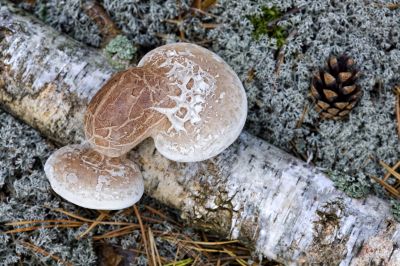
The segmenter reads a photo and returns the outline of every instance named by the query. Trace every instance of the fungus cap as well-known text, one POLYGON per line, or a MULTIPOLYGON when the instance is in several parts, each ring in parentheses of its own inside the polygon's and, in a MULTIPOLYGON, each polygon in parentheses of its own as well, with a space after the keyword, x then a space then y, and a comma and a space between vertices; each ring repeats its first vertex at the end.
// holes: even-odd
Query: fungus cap
POLYGON ((185 43, 176 43, 162 46, 151 51, 142 58, 137 67, 118 73, 106 83, 100 91, 95 95, 88 108, 85 118, 85 130, 88 141, 93 144, 93 148, 109 156, 119 156, 127 152, 149 136, 154 139, 157 150, 166 157, 175 161, 190 162, 208 159, 223 151, 238 137, 244 125, 247 114, 247 101, 244 89, 239 79, 232 69, 219 56, 208 50, 197 45, 185 43))
POLYGON ((130 160, 123 158, 115 158, 107 157, 90 148, 89 145, 70 145, 62 148, 53 153, 47 161, 44 168, 46 174, 54 191, 65 199, 77 205, 87 208, 94 209, 113 210, 122 209, 133 205, 140 199, 144 191, 144 186, 142 176, 137 166, 130 160))

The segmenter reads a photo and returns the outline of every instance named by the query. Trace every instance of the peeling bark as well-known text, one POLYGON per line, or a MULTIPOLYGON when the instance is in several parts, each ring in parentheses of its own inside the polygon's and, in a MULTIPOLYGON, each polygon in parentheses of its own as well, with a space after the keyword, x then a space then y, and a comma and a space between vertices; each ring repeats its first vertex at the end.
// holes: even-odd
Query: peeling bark
MULTIPOLYGON (((380 199, 372 196, 362 200, 351 199, 335 188, 329 179, 310 166, 262 140, 244 132, 234 144, 221 154, 210 160, 197 163, 177 163, 166 159, 159 154, 150 140, 146 141, 129 154, 142 168, 147 193, 157 199, 180 210, 184 218, 194 225, 216 231, 229 238, 242 240, 270 259, 293 265, 318 263, 324 265, 400 265, 400 226, 391 218, 389 205, 380 199)), ((106 80, 112 75, 113 71, 101 53, 60 34, 47 26, 11 7, 0 3, 0 85, 0 103, 2 107, 51 138, 62 144, 78 142, 83 139, 83 114, 90 99, 106 80)))

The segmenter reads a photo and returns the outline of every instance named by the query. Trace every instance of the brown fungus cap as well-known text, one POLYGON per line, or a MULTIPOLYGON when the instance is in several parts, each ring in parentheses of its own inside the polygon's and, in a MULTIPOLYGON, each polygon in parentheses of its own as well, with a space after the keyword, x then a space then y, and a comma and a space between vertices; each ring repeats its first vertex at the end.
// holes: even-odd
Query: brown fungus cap
POLYGON ((221 152, 231 144, 239 135, 244 125, 247 114, 247 101, 244 89, 239 79, 232 69, 217 55, 210 51, 194 44, 182 43, 163 45, 151 51, 143 57, 138 66, 119 73, 109 80, 94 97, 89 105, 85 119, 85 129, 86 135, 93 148, 106 155, 116 157, 126 153, 146 138, 152 137, 159 152, 171 160, 188 162, 205 160, 214 156, 221 152))
POLYGON ((129 207, 136 203, 142 197, 144 190, 144 186, 142 176, 137 166, 130 160, 123 158, 115 158, 107 157, 93 150, 87 145, 70 145, 62 148, 53 153, 46 163, 44 169, 52 187, 55 192, 67 200, 77 205, 88 208, 93 209, 114 210, 129 207))

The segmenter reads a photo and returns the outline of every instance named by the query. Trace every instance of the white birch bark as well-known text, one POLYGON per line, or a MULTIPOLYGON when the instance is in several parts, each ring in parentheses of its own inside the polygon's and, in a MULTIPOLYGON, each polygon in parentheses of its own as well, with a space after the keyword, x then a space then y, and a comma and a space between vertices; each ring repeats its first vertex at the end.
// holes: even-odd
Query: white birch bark
MULTIPOLYGON (((327 265, 400 265, 400 226, 391 217, 388 203, 372 196, 362 200, 351 199, 335 188, 330 180, 314 168, 244 131, 236 142, 220 155, 210 160, 198 163, 178 163, 167 160, 156 151, 152 142, 148 140, 131 152, 131 156, 140 166, 143 172, 147 194, 180 210, 183 218, 196 226, 216 231, 229 238, 242 240, 268 258, 292 265, 308 265, 316 263, 327 265)), ((0 8, 0 85, 0 105, 53 140, 63 144, 78 142, 83 139, 82 122, 85 109, 91 97, 111 75, 113 71, 99 51, 86 47, 75 41, 58 33, 34 19, 4 4, 0 8)))

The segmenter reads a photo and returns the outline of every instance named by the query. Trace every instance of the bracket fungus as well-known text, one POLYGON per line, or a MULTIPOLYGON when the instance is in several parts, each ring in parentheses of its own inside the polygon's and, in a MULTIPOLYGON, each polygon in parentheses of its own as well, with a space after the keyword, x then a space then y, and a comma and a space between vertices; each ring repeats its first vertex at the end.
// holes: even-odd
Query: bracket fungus
POLYGON ((144 191, 144 186, 141 173, 137 165, 133 162, 127 159, 121 157, 117 158, 107 157, 84 144, 85 145, 68 145, 56 151, 47 161, 44 169, 54 191, 70 202, 86 208, 107 210, 112 209, 120 209, 128 207, 136 203, 141 197, 144 191))
POLYGON ((90 146, 82 148, 75 146, 64 148, 52 155, 45 166, 46 173, 55 191, 68 200, 82 206, 90 208, 115 209, 127 207, 135 203, 143 192, 143 180, 133 163, 121 157, 145 139, 150 137, 154 139, 156 150, 169 159, 182 162, 194 162, 208 159, 223 151, 238 137, 244 125, 247 114, 247 101, 245 92, 241 82, 235 73, 219 56, 208 50, 197 45, 186 43, 176 43, 162 46, 151 51, 142 58, 137 67, 116 73, 97 93, 90 102, 86 112, 84 124, 85 134, 90 146), (95 164, 89 159, 83 161, 82 157, 90 154, 96 157, 95 164), (66 174, 67 171, 73 171, 76 178, 66 174), (106 171, 102 163, 112 165, 106 171), (117 167, 120 162, 123 168, 117 167), (123 204, 121 199, 126 199, 123 204))
POLYGON ((247 114, 247 101, 245 92, 241 82, 232 69, 219 56, 208 50, 197 45, 186 43, 175 43, 159 47, 151 51, 142 58, 137 67, 118 73, 110 79, 94 97, 89 105, 85 121, 85 127, 86 137, 96 150, 109 156, 116 157, 124 154, 148 137, 152 137, 159 152, 169 159, 182 162, 191 162, 209 159, 221 152, 231 144, 239 135, 244 125, 247 114))

